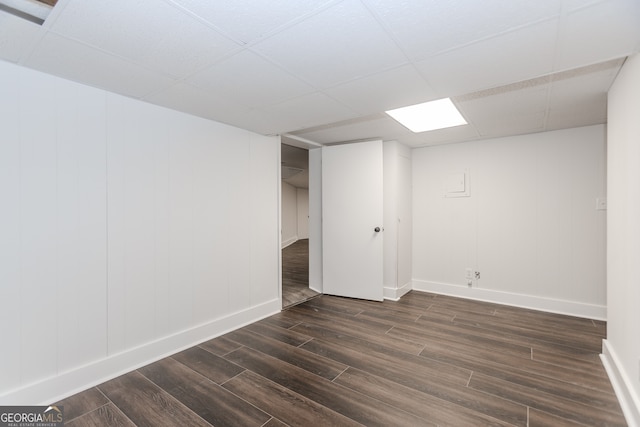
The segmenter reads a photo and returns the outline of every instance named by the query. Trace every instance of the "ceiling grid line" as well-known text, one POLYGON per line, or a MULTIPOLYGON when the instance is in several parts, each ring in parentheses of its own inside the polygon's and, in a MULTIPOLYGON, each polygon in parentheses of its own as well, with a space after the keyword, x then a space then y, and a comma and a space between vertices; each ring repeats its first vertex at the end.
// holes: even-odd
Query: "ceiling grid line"
POLYGON ((455 2, 416 2, 412 0, 296 0, 213 2, 202 0, 112 0, 105 2, 78 0, 60 0, 41 27, 0 11, 0 59, 119 94, 266 135, 291 135, 322 144, 379 138, 417 147, 606 123, 606 94, 625 58, 640 50, 640 4, 635 0, 498 0, 490 3, 462 0, 455 2), (382 112, 447 97, 452 99, 469 124, 451 128, 413 134, 382 112))

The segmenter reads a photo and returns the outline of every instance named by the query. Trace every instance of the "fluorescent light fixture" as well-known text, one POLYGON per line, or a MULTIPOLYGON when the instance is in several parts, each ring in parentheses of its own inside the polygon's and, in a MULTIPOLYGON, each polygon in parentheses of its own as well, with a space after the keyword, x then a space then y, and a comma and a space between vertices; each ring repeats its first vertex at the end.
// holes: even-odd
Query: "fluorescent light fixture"
POLYGON ((53 6, 57 2, 50 0, 0 0, 0 10, 35 23, 41 26, 51 11, 53 6))
POLYGON ((444 98, 437 100, 386 111, 386 113, 413 132, 416 133, 468 124, 449 98, 444 98))

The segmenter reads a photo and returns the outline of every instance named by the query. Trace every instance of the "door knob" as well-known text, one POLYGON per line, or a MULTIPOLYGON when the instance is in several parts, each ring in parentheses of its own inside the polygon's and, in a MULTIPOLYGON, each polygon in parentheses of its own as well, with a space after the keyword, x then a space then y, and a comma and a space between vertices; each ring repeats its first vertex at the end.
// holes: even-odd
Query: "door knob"
POLYGON ((380 227, 375 227, 374 231, 376 232, 376 233, 381 231, 380 227))

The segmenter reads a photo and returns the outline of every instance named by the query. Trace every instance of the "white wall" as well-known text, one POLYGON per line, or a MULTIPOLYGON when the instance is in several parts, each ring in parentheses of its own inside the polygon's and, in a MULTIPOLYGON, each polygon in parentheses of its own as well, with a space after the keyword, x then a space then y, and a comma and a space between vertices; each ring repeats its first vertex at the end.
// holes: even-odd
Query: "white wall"
POLYGON ((304 188, 296 188, 297 206, 297 235, 298 239, 309 239, 309 190, 304 188))
POLYGON ((323 250, 322 241, 322 220, 321 216, 322 208, 322 150, 318 148, 309 150, 309 287, 317 292, 323 293, 322 274, 323 269, 322 254, 323 250))
POLYGON ((260 136, 243 130, 164 109, 5 63, 0 61, 0 278, 0 333, 3 343, 0 359, 0 404, 42 404, 51 402, 146 363, 279 310, 279 139, 260 136))
POLYGON ((606 316, 605 261, 605 210, 596 210, 596 198, 605 197, 605 126, 599 125, 589 127, 417 149, 413 153, 414 250, 413 255, 414 289, 445 293, 588 317, 602 318, 606 316), (470 197, 444 197, 444 183, 449 175, 462 173, 468 171, 470 197), (466 267, 481 272, 480 280, 473 280, 473 288, 469 289, 465 277, 466 267))
POLYGON ((281 224, 282 228, 281 235, 281 244, 282 248, 286 247, 295 242, 298 238, 298 234, 297 193, 295 187, 283 181, 281 182, 281 200, 282 204, 281 211, 281 224))
POLYGON ((411 150, 406 146, 394 141, 383 142, 384 194, 384 274, 383 281, 385 298, 395 300, 399 298, 411 289, 412 265, 412 236, 411 199, 412 195, 411 174, 411 150))
POLYGON ((607 338, 604 344, 603 359, 630 426, 640 424, 640 277, 637 272, 640 264, 640 56, 637 55, 628 59, 609 92, 608 115, 608 181, 607 260, 607 295, 608 309, 607 338))

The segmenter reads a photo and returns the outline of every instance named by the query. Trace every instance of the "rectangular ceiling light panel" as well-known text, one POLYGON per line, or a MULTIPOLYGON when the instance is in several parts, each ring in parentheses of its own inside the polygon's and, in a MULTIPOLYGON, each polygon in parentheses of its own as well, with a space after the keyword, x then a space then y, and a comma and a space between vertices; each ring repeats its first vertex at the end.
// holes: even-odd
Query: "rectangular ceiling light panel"
POLYGON ((468 124, 449 98, 442 99, 386 111, 386 113, 408 129, 415 133, 463 125, 468 124))
POLYGON ((0 10, 35 23, 41 25, 45 20, 51 11, 57 0, 0 0, 0 10))

